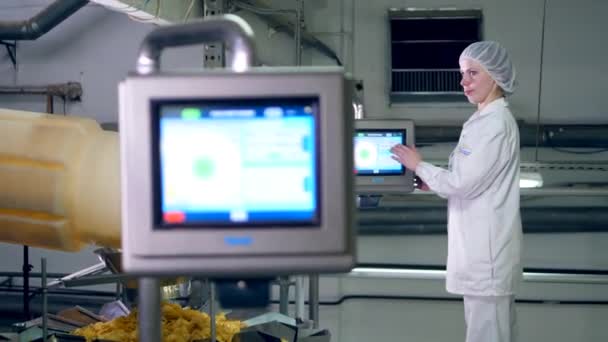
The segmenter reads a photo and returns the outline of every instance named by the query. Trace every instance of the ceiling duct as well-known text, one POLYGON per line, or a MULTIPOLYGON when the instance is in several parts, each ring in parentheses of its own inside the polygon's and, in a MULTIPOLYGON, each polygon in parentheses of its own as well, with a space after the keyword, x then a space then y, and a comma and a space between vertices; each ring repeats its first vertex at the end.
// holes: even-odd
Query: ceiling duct
POLYGON ((49 31, 88 3, 88 0, 57 0, 51 4, 30 19, 19 21, 6 21, 0 22, 0 40, 35 40, 49 31))
MULTIPOLYGON (((262 0, 248 1, 237 0, 232 3, 239 10, 246 10, 258 16, 270 26, 274 30, 278 32, 284 32, 289 35, 294 36, 296 31, 294 23, 285 18, 285 14, 293 14, 294 18, 296 10, 285 10, 273 9, 262 0)), ((304 30, 301 30, 301 37, 302 43, 317 50, 324 55, 336 61, 337 65, 341 66, 343 65, 341 60, 331 48, 311 34, 304 30)))

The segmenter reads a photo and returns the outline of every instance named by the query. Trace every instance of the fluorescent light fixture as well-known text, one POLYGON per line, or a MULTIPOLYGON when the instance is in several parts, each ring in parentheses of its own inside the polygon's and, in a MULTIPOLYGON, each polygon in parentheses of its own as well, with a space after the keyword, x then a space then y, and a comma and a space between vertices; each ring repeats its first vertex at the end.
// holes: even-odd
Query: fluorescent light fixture
POLYGON ((388 268, 366 267, 357 267, 352 269, 352 271, 347 275, 351 277, 368 278, 389 278, 414 279, 437 280, 445 279, 446 270, 429 270, 419 269, 397 268, 388 268))
POLYGON ((520 188, 539 188, 543 186, 543 179, 541 174, 536 172, 521 172, 520 175, 520 188))

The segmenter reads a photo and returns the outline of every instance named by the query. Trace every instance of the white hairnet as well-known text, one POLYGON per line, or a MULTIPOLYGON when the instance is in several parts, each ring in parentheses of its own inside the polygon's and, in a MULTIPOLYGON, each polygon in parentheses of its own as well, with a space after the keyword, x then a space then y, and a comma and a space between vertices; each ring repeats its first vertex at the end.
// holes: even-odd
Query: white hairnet
POLYGON ((482 65, 501 89, 508 95, 514 92, 516 85, 516 72, 506 50, 499 43, 492 41, 483 41, 473 43, 467 47, 460 55, 460 60, 465 59, 470 59, 475 61, 482 65))

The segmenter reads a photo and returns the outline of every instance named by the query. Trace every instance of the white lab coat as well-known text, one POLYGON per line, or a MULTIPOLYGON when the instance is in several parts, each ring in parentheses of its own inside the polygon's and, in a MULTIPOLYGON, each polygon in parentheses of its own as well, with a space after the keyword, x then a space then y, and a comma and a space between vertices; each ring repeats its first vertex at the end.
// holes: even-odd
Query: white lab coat
POLYGON ((463 296, 466 327, 466 342, 516 342, 519 340, 518 336, 514 296, 463 296))
POLYGON ((520 162, 519 135, 518 127, 504 98, 499 98, 471 116, 464 126, 457 146, 450 157, 449 171, 424 162, 419 163, 415 172, 437 194, 448 199, 448 252, 446 288, 448 292, 462 295, 485 296, 499 296, 512 295, 522 276, 521 257, 522 231, 520 213, 519 169, 520 162))

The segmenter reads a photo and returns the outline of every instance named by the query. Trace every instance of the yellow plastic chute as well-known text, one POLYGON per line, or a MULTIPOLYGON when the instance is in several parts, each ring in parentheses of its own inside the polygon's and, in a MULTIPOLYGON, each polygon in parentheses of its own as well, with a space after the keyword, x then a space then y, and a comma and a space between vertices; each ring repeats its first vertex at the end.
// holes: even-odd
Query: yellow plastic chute
POLYGON ((120 182, 118 133, 105 131, 94 120, 80 117, 53 115, 5 109, 0 109, 0 241, 66 251, 78 251, 87 244, 93 243, 109 247, 120 248, 120 182))

